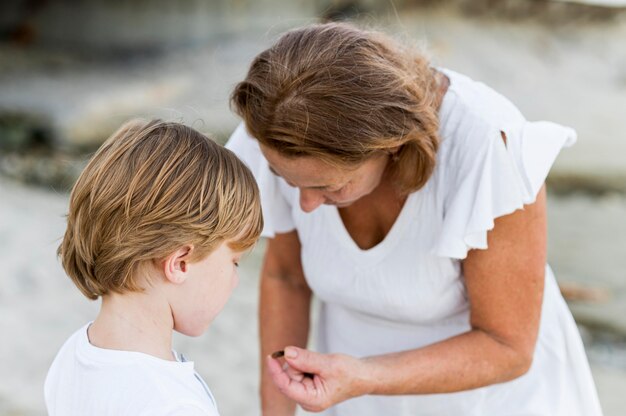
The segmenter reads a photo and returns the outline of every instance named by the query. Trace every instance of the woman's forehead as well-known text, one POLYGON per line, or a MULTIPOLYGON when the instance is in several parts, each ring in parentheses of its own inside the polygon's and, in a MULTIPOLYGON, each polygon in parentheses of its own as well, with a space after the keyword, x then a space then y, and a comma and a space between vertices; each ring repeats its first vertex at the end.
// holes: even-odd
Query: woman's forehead
POLYGON ((284 178, 300 187, 323 187, 336 185, 342 182, 349 176, 354 173, 354 170, 343 169, 340 167, 329 163, 321 159, 312 156, 292 157, 287 157, 272 149, 265 146, 261 146, 262 151, 266 158, 273 173, 284 178))

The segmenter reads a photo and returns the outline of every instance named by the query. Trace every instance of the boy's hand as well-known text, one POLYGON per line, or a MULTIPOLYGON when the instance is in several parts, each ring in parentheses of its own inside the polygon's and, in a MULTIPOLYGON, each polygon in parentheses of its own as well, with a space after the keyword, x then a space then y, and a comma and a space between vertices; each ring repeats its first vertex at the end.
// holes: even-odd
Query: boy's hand
POLYGON ((363 361, 344 354, 321 354, 295 347, 286 347, 283 360, 279 358, 267 357, 268 370, 275 384, 283 394, 296 402, 304 409, 308 411, 317 412, 324 410, 335 404, 356 396, 367 394, 367 387, 368 383, 366 379, 367 372, 363 361))

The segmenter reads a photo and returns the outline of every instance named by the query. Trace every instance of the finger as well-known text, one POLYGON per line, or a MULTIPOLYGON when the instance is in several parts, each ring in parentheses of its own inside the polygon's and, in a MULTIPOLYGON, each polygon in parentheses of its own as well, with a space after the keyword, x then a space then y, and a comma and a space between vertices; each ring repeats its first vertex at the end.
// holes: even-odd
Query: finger
POLYGON ((288 376, 287 371, 283 369, 279 361, 268 356, 267 359, 267 365, 268 371, 274 383, 283 394, 289 398, 302 405, 315 405, 318 394, 315 384, 312 379, 303 377, 302 381, 293 380, 288 376))
POLYGON ((307 391, 315 395, 316 396, 318 395, 318 391, 316 391, 317 389, 313 379, 308 377, 302 377, 302 378, 301 382, 307 391))
POLYGON ((290 366, 304 373, 309 377, 313 378, 315 374, 321 374, 324 370, 328 368, 329 363, 329 359, 327 355, 314 352, 308 350, 290 346, 290 347, 285 348, 285 353, 284 357, 290 366))
POLYGON ((281 364, 278 360, 268 356, 266 360, 267 364, 267 368, 270 375, 272 379, 278 388, 282 390, 286 386, 290 383, 290 378, 286 371, 283 368, 281 364))
MULTIPOLYGON (((282 368, 292 380, 301 381, 305 377, 312 377, 312 375, 308 373, 304 373, 290 366, 283 358, 282 360, 278 360, 283 363, 282 368)), ((284 351, 280 350, 275 352, 271 354, 271 358, 275 359, 279 359, 284 357, 284 351)))
POLYGON ((305 377, 304 373, 290 366, 289 365, 289 364, 285 362, 285 364, 283 367, 284 370, 290 378, 292 380, 298 381, 302 381, 305 377))
MULTIPOLYGON (((305 378, 308 382, 302 386, 303 389, 309 388, 315 389, 315 385, 310 378, 305 377, 303 373, 290 367, 286 362, 282 365, 280 361, 267 356, 267 360, 269 373, 275 383, 281 390, 288 387, 292 384, 303 384, 301 383, 305 378)), ((300 387, 295 386, 291 386, 291 389, 299 389, 300 387)))

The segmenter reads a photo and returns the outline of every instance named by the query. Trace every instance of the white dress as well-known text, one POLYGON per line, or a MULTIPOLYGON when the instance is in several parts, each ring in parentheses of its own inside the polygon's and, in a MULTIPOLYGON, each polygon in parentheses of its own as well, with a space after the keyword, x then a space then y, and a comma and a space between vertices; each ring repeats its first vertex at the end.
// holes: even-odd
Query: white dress
MULTIPOLYGON (((319 351, 346 353, 358 357, 382 354, 426 346, 469 330, 469 306, 461 264, 469 249, 487 249, 487 231, 493 228, 495 218, 511 213, 534 201, 558 152, 576 141, 574 130, 548 122, 528 122, 510 102, 488 87, 452 71, 442 69, 451 80, 440 110, 440 133, 442 138, 433 175, 422 189, 409 195, 399 216, 384 240, 371 249, 363 250, 356 245, 345 228, 336 207, 324 205, 311 213, 305 213, 299 208, 298 191, 270 172, 256 141, 248 136, 243 126, 239 126, 227 145, 244 160, 255 174, 261 190, 266 236, 297 229, 302 245, 302 262, 307 282, 321 303, 318 331, 319 351), (499 132, 506 133, 506 145, 499 132)), ((330 415, 457 415, 594 416, 602 414, 584 349, 574 321, 560 293, 552 272, 546 264, 546 280, 539 334, 532 366, 524 376, 509 382, 452 394, 392 396, 364 396, 341 403, 324 413, 330 415)))

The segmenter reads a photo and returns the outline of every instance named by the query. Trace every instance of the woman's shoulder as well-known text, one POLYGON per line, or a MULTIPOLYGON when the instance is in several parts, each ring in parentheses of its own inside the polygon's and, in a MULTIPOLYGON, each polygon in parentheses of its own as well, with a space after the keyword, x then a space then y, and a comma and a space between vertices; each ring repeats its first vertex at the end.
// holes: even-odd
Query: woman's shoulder
POLYGON ((431 187, 435 190, 442 221, 439 240, 434 251, 443 256, 463 259, 469 249, 478 248, 483 249, 487 248, 486 232, 493 228, 495 218, 511 213, 527 204, 533 203, 554 161, 563 147, 567 147, 575 143, 576 135, 572 129, 549 122, 528 122, 510 101, 483 84, 451 71, 445 71, 451 79, 451 85, 442 103, 440 132, 442 139, 431 187))
POLYGON ((522 127, 526 120, 518 108, 507 98, 492 88, 481 82, 474 80, 467 76, 448 69, 440 69, 450 80, 449 87, 444 99, 440 113, 442 126, 449 124, 463 124, 466 129, 468 124, 475 124, 489 126, 494 129, 503 131, 522 127))
POLYGON ((530 168, 548 155, 547 160, 556 157, 561 148, 572 145, 576 139, 576 133, 570 128, 546 121, 531 122, 527 120, 512 102, 488 86, 456 72, 446 69, 441 70, 450 78, 450 85, 440 108, 440 124, 439 131, 441 140, 438 158, 439 169, 451 169, 458 171, 500 158, 505 158, 514 163, 522 170, 530 168))
POLYGON ((446 176, 445 171, 453 170, 450 174, 469 170, 477 167, 495 147, 511 145, 511 151, 516 152, 515 148, 522 135, 526 120, 514 104, 505 97, 486 85, 454 71, 443 69, 441 70, 450 80, 450 84, 442 102, 440 110, 440 121, 439 132, 441 140, 437 158, 437 171, 446 176))

